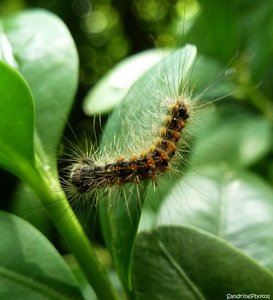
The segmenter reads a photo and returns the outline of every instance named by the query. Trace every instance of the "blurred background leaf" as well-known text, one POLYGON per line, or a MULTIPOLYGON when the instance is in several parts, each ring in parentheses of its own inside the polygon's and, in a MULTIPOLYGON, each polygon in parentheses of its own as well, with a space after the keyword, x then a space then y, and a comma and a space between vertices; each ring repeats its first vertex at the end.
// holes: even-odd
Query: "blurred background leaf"
MULTIPOLYGON (((7 39, 5 45, 9 45, 9 56, 13 58, 13 61, 30 86, 35 102, 35 114, 36 127, 39 139, 46 154, 47 158, 40 157, 44 164, 49 166, 54 172, 56 168, 56 154, 69 112, 71 108, 78 83, 78 58, 74 43, 69 33, 61 20, 52 14, 44 10, 33 10, 31 11, 19 12, 12 15, 1 20, 2 30, 1 35, 7 39)), ((7 50, 3 48, 2 53, 5 59, 7 50)))

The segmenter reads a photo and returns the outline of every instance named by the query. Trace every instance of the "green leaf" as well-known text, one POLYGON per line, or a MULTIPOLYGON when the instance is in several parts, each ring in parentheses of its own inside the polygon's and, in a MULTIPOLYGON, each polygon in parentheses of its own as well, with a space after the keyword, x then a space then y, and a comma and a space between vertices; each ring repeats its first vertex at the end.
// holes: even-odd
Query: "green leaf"
MULTIPOLYGON (((179 90, 183 90, 184 85, 187 81, 187 75, 190 71, 196 56, 196 47, 188 45, 174 52, 152 68, 140 78, 132 87, 118 109, 114 111, 107 124, 102 139, 101 148, 103 152, 101 155, 114 160, 119 156, 124 155, 128 160, 133 153, 139 154, 151 145, 151 132, 153 124, 156 126, 166 112, 166 106, 162 105, 162 101, 171 97, 177 96, 179 90), (158 120, 154 117, 155 108, 158 115, 158 120), (152 120, 147 120, 147 112, 151 112, 149 116, 152 120), (146 131, 149 125, 150 130, 146 131)), ((106 199, 100 201, 100 218, 103 230, 105 240, 109 248, 116 268, 123 284, 126 290, 131 290, 131 281, 130 274, 132 251, 141 213, 140 208, 142 206, 146 185, 142 183, 135 187, 129 185, 125 187, 110 189, 109 195, 105 197, 106 199)))
POLYGON ((42 236, 40 232, 26 222, 15 216, 4 212, 0 212, 0 234, 1 238, 0 255, 0 295, 1 299, 83 299, 83 298, 72 273, 62 258, 48 241, 42 236))
POLYGON ((118 105, 123 99, 125 94, 130 88, 136 80, 162 58, 161 50, 153 49, 132 56, 122 61, 97 83, 93 90, 92 88, 85 98, 83 104, 83 109, 87 115, 93 115, 106 113, 110 111, 118 105))
POLYGON ((194 228, 169 226, 170 227, 161 227, 155 230, 139 234, 136 240, 132 272, 135 295, 135 299, 148 299, 152 300, 167 299, 185 299, 189 300, 194 299, 226 299, 227 294, 259 294, 272 295, 273 291, 273 275, 236 249, 217 238, 200 230, 192 229, 194 228))
POLYGON ((225 163, 237 167, 248 166, 252 165, 264 156, 271 150, 273 137, 272 130, 272 125, 269 120, 266 119, 259 116, 253 116, 246 113, 240 115, 233 112, 233 116, 225 116, 228 121, 223 120, 223 116, 221 119, 214 117, 215 112, 209 113, 205 112, 204 116, 200 118, 203 123, 198 124, 198 130, 196 135, 198 140, 194 145, 190 162, 191 166, 199 167, 200 165, 209 164, 225 163))
POLYGON ((0 110, 1 114, 0 123, 0 165, 4 168, 12 172, 22 178, 29 170, 29 169, 34 167, 33 137, 34 133, 34 109, 32 95, 24 79, 13 69, 1 61, 0 62, 0 110))
POLYGON ((207 168, 201 168, 196 172, 190 172, 180 180, 165 200, 158 216, 158 224, 167 224, 192 225, 214 234, 224 239, 254 258, 266 267, 273 271, 273 239, 272 235, 273 221, 273 190, 261 179, 255 175, 247 172, 235 172, 229 169, 221 168, 218 166, 207 168))
POLYGON ((36 125, 39 137, 43 148, 47 154, 49 159, 48 163, 55 167, 56 153, 62 134, 74 97, 77 85, 78 75, 78 58, 75 46, 71 36, 63 22, 57 17, 47 11, 39 10, 30 10, 32 11, 19 12, 2 20, 4 33, 10 45, 14 59, 16 62, 20 71, 26 79, 32 91, 36 105, 36 125))

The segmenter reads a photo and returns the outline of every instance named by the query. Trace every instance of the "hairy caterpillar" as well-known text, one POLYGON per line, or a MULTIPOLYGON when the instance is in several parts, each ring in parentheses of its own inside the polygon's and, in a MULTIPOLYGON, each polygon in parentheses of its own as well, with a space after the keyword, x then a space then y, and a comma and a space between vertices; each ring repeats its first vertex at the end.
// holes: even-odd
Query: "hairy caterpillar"
POLYGON ((173 170, 178 171, 175 166, 179 160, 183 160, 187 136, 185 132, 187 121, 191 118, 191 114, 196 101, 191 96, 187 89, 187 81, 186 76, 189 72, 195 60, 196 50, 194 46, 189 45, 178 50, 155 66, 142 77, 129 92, 119 110, 117 110, 114 124, 118 129, 114 130, 113 125, 107 129, 113 131, 104 135, 105 141, 101 147, 95 150, 87 149, 86 153, 77 153, 74 161, 68 169, 66 183, 66 189, 75 201, 77 197, 96 197, 96 190, 110 190, 112 186, 120 187, 128 183, 138 184, 144 181, 151 181, 154 188, 158 182, 158 177, 166 173, 172 173, 173 170), (137 100, 141 97, 136 91, 140 86, 145 96, 142 102, 137 100))
POLYGON ((148 151, 144 151, 139 155, 126 160, 125 157, 121 156, 113 163, 109 163, 103 166, 97 165, 91 158, 87 158, 82 161, 82 164, 79 163, 72 166, 70 181, 72 185, 74 185, 79 193, 83 193, 88 192, 93 189, 115 185, 121 185, 130 182, 138 183, 143 180, 150 179, 156 182, 156 177, 160 174, 165 173, 169 167, 169 160, 175 155, 178 142, 181 137, 181 133, 186 125, 187 120, 189 117, 187 106, 182 99, 178 99, 169 109, 169 113, 166 117, 164 126, 160 128, 159 135, 148 151))

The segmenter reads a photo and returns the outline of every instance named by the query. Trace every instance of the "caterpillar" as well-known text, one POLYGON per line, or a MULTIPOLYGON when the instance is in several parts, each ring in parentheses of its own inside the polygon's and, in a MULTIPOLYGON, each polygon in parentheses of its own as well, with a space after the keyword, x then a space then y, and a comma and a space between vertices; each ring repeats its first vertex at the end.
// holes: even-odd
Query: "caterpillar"
POLYGON ((127 161, 122 155, 115 162, 106 164, 104 166, 98 165, 90 158, 86 158, 80 163, 73 164, 70 178, 72 186, 73 184, 79 193, 83 193, 88 192, 95 188, 99 188, 114 185, 121 185, 130 182, 138 183, 143 180, 150 179, 156 181, 157 176, 166 172, 170 167, 169 160, 175 155, 178 142, 189 117, 187 105, 182 99, 178 99, 170 108, 168 114, 165 119, 164 126, 160 128, 160 131, 154 145, 152 145, 148 151, 144 151, 140 155, 132 157, 127 161))
POLYGON ((86 149, 86 153, 81 151, 73 158, 73 162, 68 169, 66 183, 66 189, 73 198, 94 194, 98 190, 109 190, 112 186, 120 187, 128 183, 137 184, 146 181, 151 182, 155 188, 160 177, 166 173, 172 174, 174 170, 174 163, 182 157, 185 143, 187 139, 186 126, 191 116, 195 101, 186 90, 187 82, 186 75, 193 64, 196 54, 196 50, 194 46, 189 45, 176 51, 155 66, 143 76, 130 91, 117 111, 113 116, 117 121, 113 122, 117 128, 108 127, 108 131, 99 149, 95 150, 86 149), (141 104, 135 99, 140 86, 146 97, 141 104), (176 69, 172 68, 175 63, 176 69), (123 121, 121 116, 125 116, 123 121))

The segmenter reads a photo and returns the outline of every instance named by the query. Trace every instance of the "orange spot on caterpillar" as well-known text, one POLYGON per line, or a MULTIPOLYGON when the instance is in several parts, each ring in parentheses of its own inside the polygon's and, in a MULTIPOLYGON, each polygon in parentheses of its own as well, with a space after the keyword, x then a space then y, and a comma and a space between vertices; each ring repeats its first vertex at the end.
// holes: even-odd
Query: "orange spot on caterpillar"
POLYGON ((171 141, 167 140, 163 140, 165 141, 162 143, 163 148, 164 146, 163 150, 164 148, 165 150, 168 155, 169 156, 173 156, 175 153, 177 148, 176 147, 175 143, 171 141))
POLYGON ((136 163, 131 163, 129 167, 130 169, 130 170, 134 171, 138 170, 138 164, 136 163))
POLYGON ((156 167, 154 160, 152 158, 148 158, 150 159, 147 159, 146 166, 149 168, 155 168, 155 165, 156 167))
POLYGON ((159 155, 161 160, 166 161, 170 160, 169 159, 169 158, 168 154, 164 151, 163 152, 160 148, 158 151, 159 151, 159 155))

